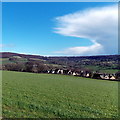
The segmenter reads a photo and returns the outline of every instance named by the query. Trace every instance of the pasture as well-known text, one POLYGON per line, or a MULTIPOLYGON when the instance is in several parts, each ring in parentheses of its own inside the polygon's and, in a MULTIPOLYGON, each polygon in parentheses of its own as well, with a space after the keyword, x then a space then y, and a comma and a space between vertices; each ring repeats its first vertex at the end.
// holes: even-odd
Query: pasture
POLYGON ((4 71, 2 72, 3 76, 3 82, 2 80, 3 88, 3 117, 12 118, 114 118, 118 117, 118 82, 112 81, 99 80, 87 78, 63 75, 47 74, 42 74, 28 73, 18 72, 4 71))

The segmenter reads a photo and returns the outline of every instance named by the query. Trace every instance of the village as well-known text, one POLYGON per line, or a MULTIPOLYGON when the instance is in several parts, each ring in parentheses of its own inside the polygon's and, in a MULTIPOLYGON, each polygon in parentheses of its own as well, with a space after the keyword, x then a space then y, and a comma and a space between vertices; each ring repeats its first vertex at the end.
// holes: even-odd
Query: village
POLYGON ((1 70, 25 72, 40 73, 55 74, 68 75, 80 77, 90 78, 95 79, 110 80, 115 81, 119 81, 120 79, 120 75, 118 61, 118 57, 120 56, 100 56, 82 57, 49 57, 44 57, 40 56, 28 55, 12 53, 4 53, 1 60, 2 60, 2 65, 1 63, 0 68, 1 70), (110 71, 111 70, 116 70, 116 72, 114 72, 108 73, 103 70, 100 71, 99 69, 106 69, 110 71), (96 69, 86 68, 92 65, 92 68, 97 66, 100 68, 98 69, 96 69))
MULTIPOLYGON (((39 69, 38 71, 39 66, 35 64, 32 65, 32 69, 27 71, 28 70, 20 69, 20 67, 18 71, 18 69, 14 69, 13 66, 16 64, 11 64, 11 67, 10 65, 8 70, 8 65, 3 65, 2 69, 1 67, 0 69, 4 70, 15 71, 25 72, 40 73, 55 74, 68 75, 80 77, 90 78, 97 79, 108 80, 119 81, 120 79, 120 72, 118 71, 117 73, 109 74, 105 73, 101 73, 97 71, 90 71, 88 70, 89 71, 82 70, 78 70, 80 71, 73 69, 75 70, 67 69, 61 69, 55 68, 51 69, 49 68, 48 70, 43 68, 43 69, 39 71, 39 69)), ((44 67, 43 65, 42 67, 44 67)))
POLYGON ((44 71, 44 73, 53 74, 58 74, 67 75, 71 75, 81 77, 91 78, 96 79, 111 80, 120 80, 118 78, 118 74, 112 74, 100 73, 96 72, 82 71, 75 71, 69 70, 65 69, 67 70, 63 69, 65 70, 61 69, 52 69, 50 70, 46 71, 48 70, 44 71))

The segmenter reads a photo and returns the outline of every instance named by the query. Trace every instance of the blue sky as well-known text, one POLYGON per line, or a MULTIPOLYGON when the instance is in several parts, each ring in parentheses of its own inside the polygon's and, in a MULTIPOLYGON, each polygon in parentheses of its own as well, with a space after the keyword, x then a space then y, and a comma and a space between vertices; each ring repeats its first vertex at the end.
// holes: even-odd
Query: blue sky
MULTIPOLYGON (((94 11, 101 8, 108 6, 113 6, 118 3, 102 2, 101 3, 95 2, 89 2, 91 3, 85 2, 74 3, 62 2, 61 3, 55 2, 45 2, 47 3, 41 2, 22 2, 16 3, 18 2, 9 3, 7 2, 2 4, 2 19, 3 23, 2 34, 2 43, 3 51, 4 51, 33 54, 46 55, 62 55, 60 56, 69 55, 86 55, 107 54, 116 54, 116 51, 106 51, 96 50, 99 52, 92 53, 93 49, 97 47, 101 49, 102 43, 98 42, 100 40, 93 42, 91 39, 91 35, 87 35, 81 32, 79 37, 78 33, 80 32, 79 28, 74 27, 80 24, 86 24, 77 22, 73 24, 73 22, 68 22, 70 19, 74 21, 74 17, 76 13, 76 16, 77 14, 76 21, 80 15, 81 16, 79 12, 84 11, 89 9, 94 11), (76 31, 76 33, 71 32, 67 31, 69 26, 71 31, 72 30, 76 31), (94 46, 89 50, 87 47, 91 48, 89 47, 94 46), (91 50, 92 51, 87 53, 88 50, 89 51, 91 50), (87 51, 83 51, 82 52, 83 49, 87 51), (64 18, 66 18, 66 22, 64 18)), ((106 36, 102 35, 104 36, 100 36, 103 40, 106 36)), ((82 30, 86 27, 80 26, 82 30)), ((90 13, 88 11, 88 17, 90 13)), ((116 49, 115 45, 113 49, 116 49)), ((115 11, 110 11, 111 13, 115 11)), ((88 21, 88 26, 90 26, 88 21)), ((92 34, 94 35, 94 30, 92 34)), ((84 18, 84 14, 83 17, 81 18, 84 18)), ((109 35, 108 38, 109 40, 109 35)), ((117 38, 112 38, 115 39, 117 38)))
POLYGON ((98 0, 100 1, 96 0, 1 0, 4 2, 46 2, 44 1, 48 2, 52 2, 50 1, 55 2, 117 2, 118 1, 119 3, 119 0, 98 0))

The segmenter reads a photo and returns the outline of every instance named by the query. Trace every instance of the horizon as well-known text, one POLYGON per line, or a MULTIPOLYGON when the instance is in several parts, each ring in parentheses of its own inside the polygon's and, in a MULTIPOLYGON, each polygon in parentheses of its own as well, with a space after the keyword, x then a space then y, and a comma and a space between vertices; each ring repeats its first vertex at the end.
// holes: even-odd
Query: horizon
POLYGON ((108 2, 92 2, 66 3, 60 2, 62 3, 41 3, 43 2, 37 3, 18 3, 12 2, 14 3, 3 3, 2 7, 3 15, 3 40, 1 45, 0 43, 0 49, 2 46, 2 52, 12 52, 22 54, 38 55, 45 56, 91 56, 110 55, 114 55, 118 54, 117 27, 118 16, 117 15, 118 3, 108 2))
POLYGON ((54 56, 49 56, 45 55, 47 56, 36 54, 31 54, 23 53, 19 53, 15 52, 17 53, 13 52, 2 52, 4 51, 0 52, 1 53, 11 53, 16 54, 27 55, 36 56, 49 57, 88 57, 101 56, 111 56, 120 55, 118 54, 114 54, 110 55, 112 54, 104 55, 94 55, 90 56, 92 55, 88 56, 56 56, 58 55, 54 56))

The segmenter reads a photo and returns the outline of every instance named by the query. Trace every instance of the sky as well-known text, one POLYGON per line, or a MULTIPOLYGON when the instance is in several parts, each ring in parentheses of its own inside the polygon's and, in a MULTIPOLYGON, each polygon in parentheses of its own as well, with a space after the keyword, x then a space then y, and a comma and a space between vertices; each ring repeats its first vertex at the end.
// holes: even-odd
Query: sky
POLYGON ((2 42, 0 46, 4 52, 13 52, 31 54, 41 55, 48 56, 81 56, 79 55, 86 56, 95 55, 118 54, 118 42, 117 44, 118 38, 117 28, 118 16, 118 9, 117 3, 113 2, 78 2, 80 3, 74 2, 35 2, 3 2, 2 5, 2 42))
POLYGON ((119 2, 119 0, 2 0, 2 2, 119 2))

